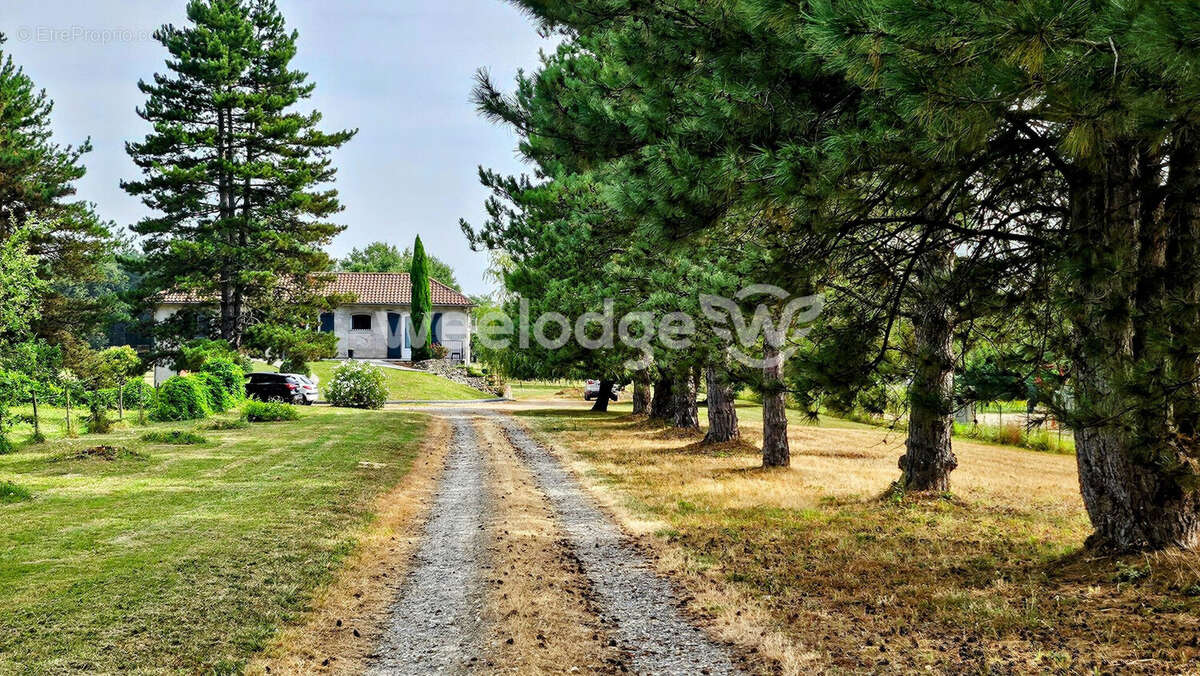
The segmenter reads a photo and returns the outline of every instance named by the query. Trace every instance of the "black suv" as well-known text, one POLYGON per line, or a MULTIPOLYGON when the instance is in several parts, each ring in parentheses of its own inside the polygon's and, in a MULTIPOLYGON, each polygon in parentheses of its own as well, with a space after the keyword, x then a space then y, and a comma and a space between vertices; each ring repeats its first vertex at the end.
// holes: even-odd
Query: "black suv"
POLYGON ((275 373, 253 373, 248 376, 245 390, 247 397, 264 401, 277 401, 298 404, 306 403, 303 383, 296 377, 292 375, 275 373))

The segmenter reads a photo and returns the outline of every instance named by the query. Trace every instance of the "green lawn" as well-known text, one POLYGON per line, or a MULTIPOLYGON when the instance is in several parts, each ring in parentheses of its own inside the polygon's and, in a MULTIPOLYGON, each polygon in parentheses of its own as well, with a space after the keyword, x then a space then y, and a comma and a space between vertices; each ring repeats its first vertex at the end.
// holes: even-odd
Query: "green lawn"
MULTIPOLYGON (((521 400, 556 399, 568 398, 581 400, 582 396, 583 381, 564 381, 513 381, 511 385, 514 399, 521 400), (565 391, 565 394, 558 394, 565 391)), ((627 389, 631 396, 632 387, 627 389)))
MULTIPOLYGON (((448 380, 434 374, 396 369, 383 368, 389 390, 389 400, 467 400, 491 398, 493 395, 448 380)), ((334 369, 342 362, 336 361, 322 361, 311 364, 312 373, 319 378, 321 388, 331 380, 334 369)), ((260 362, 254 362, 255 371, 278 371, 276 367, 260 362)))
POLYGON ((155 671, 233 672, 284 623, 302 611, 312 591, 325 581, 353 544, 356 529, 369 520, 373 499, 404 476, 417 452, 427 418, 410 412, 302 408, 299 422, 264 424, 228 431, 204 430, 204 424, 159 424, 21 448, 17 453, 0 457, 0 485, 9 480, 33 494, 29 501, 0 502, 0 673, 155 671), (210 441, 197 447, 156 444, 139 440, 147 430, 195 430, 210 441), (122 446, 133 452, 118 460, 72 459, 79 451, 99 444, 122 446))

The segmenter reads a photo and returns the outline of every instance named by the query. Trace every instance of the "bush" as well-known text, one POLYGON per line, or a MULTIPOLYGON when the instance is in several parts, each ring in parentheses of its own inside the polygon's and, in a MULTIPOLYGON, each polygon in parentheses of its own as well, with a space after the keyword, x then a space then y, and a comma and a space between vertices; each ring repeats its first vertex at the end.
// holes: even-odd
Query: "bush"
POLYGON ((152 407, 154 399, 154 388, 141 377, 133 377, 126 382, 123 389, 124 393, 124 405, 126 409, 135 409, 141 407, 152 407))
POLYGON ((7 481, 0 481, 0 504, 9 503, 14 503, 29 500, 32 496, 28 489, 14 483, 7 481))
POLYGON ((289 421, 297 420, 299 416, 295 407, 289 404, 274 402, 261 402, 252 400, 246 404, 245 413, 246 420, 251 423, 289 421))
POLYGON ((193 376, 204 386, 210 412, 223 412, 237 406, 240 400, 234 397, 226 388, 222 380, 214 374, 206 372, 199 372, 193 376))
POLYGON ((434 343, 430 346, 429 351, 432 359, 441 360, 446 359, 449 353, 449 349, 443 345, 434 343))
POLYGON ((244 429, 249 427, 248 421, 241 419, 218 419, 204 425, 200 428, 205 430, 218 431, 244 429))
POLYGON ((144 441, 152 443, 182 445, 193 445, 204 444, 209 441, 203 436, 191 432, 174 430, 176 431, 155 431, 144 434, 141 438, 144 441))
POLYGON ((108 415, 107 409, 101 403, 92 403, 90 410, 90 415, 84 420, 89 434, 106 434, 112 431, 115 422, 108 415))
POLYGON ((176 376, 167 380, 160 388, 151 417, 158 421, 172 421, 191 420, 205 418, 212 412, 209 402, 210 395, 208 390, 199 378, 192 376, 176 376))
POLYGON ((335 369, 330 382, 326 387, 326 397, 331 405, 338 407, 373 409, 380 409, 386 403, 388 395, 386 380, 381 369, 359 361, 348 361, 335 369))
POLYGON ((201 372, 213 376, 217 380, 224 395, 222 399, 226 404, 226 408, 230 408, 241 402, 245 396, 245 387, 246 371, 238 364, 231 360, 223 358, 209 358, 201 368, 201 372))

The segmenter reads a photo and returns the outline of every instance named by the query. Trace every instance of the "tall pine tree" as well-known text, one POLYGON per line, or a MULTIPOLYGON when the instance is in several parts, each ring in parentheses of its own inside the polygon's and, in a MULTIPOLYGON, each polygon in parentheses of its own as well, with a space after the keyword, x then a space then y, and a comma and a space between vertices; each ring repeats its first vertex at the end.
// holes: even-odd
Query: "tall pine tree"
POLYGON ((322 248, 343 228, 327 220, 341 209, 336 190, 327 187, 337 174, 329 154, 354 136, 356 129, 329 133, 319 130, 320 112, 296 113, 294 107, 315 89, 305 73, 288 67, 296 52, 297 32, 288 30, 274 0, 194 0, 187 5, 188 26, 165 25, 155 36, 169 50, 168 72, 138 86, 149 97, 138 113, 155 128, 142 142, 127 144, 127 150, 144 175, 123 185, 156 213, 132 228, 144 238, 145 256, 136 263, 143 276, 140 296, 149 304, 162 291, 189 292, 217 314, 219 336, 238 347, 246 327, 261 319, 268 309, 276 316, 281 288, 302 309, 319 291, 332 261, 322 248))

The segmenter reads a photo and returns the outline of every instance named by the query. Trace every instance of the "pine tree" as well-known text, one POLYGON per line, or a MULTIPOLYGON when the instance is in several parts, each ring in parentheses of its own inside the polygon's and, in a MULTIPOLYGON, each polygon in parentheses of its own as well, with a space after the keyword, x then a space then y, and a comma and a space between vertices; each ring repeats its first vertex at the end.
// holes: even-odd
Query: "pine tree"
POLYGON ((219 336, 237 347, 245 330, 285 288, 299 307, 320 290, 332 261, 322 249, 343 227, 326 220, 341 209, 336 190, 324 188, 337 174, 329 154, 353 137, 356 131, 320 132, 320 112, 296 113, 294 106, 311 95, 314 87, 306 74, 288 67, 296 52, 297 32, 288 30, 273 0, 193 0, 187 7, 188 26, 166 25, 154 34, 171 55, 166 72, 138 85, 148 102, 137 112, 155 128, 142 142, 127 144, 127 150, 144 175, 123 185, 156 213, 132 227, 144 240, 145 256, 138 263, 143 303, 152 303, 155 294, 168 290, 192 293, 217 312, 219 336))
POLYGON ((922 145, 940 156, 962 156, 1011 128, 1026 147, 1014 146, 1012 152, 1040 155, 1056 172, 1060 198, 1048 209, 1040 196, 1032 196, 1016 213, 1036 214, 1063 227, 1034 238, 1052 257, 1056 278, 1054 312, 1070 329, 1054 347, 1071 363, 1067 376, 1045 396, 1074 430, 1082 495, 1095 531, 1089 544, 1119 550, 1200 546, 1200 453, 1196 443, 1200 333, 1196 328, 1200 284, 1198 182, 1200 175, 1197 56, 1187 45, 1200 25, 1200 13, 1191 3, 1035 3, 878 0, 844 5, 823 1, 814 13, 829 55, 848 75, 894 103, 898 114, 921 124, 925 132, 922 145))
MULTIPOLYGON (((88 338, 98 329, 109 298, 90 293, 85 285, 105 279, 103 265, 112 259, 107 250, 113 244, 109 226, 99 220, 88 203, 74 199, 76 182, 86 173, 80 159, 92 149, 88 140, 76 147, 58 145, 51 140, 50 115, 53 103, 11 59, 0 49, 0 242, 6 241, 35 220, 38 225, 28 240, 30 253, 38 259, 37 276, 47 284, 37 299, 40 315, 32 327, 42 339, 64 343, 68 337, 88 338)), ((0 48, 6 40, 0 33, 0 48)))
POLYGON ((411 293, 411 320, 416 339, 412 346, 412 361, 422 361, 431 359, 433 355, 430 348, 432 340, 431 330, 432 324, 432 303, 429 273, 429 263, 421 240, 418 235, 414 244, 410 271, 411 293))

